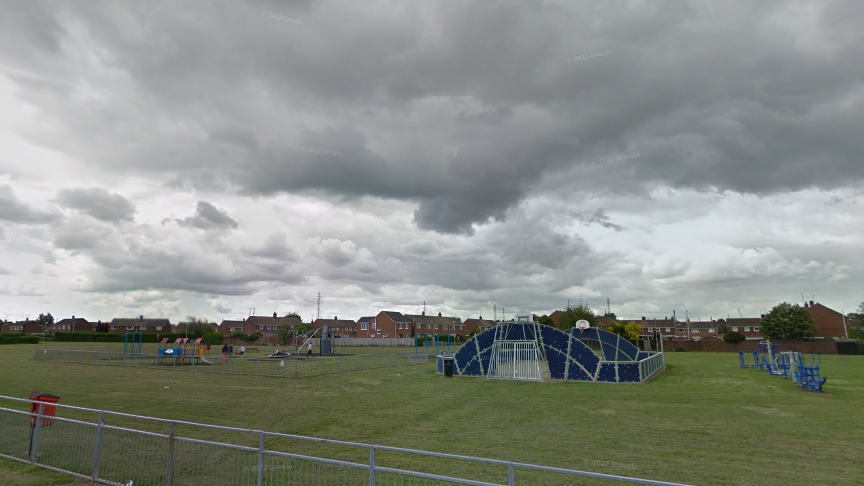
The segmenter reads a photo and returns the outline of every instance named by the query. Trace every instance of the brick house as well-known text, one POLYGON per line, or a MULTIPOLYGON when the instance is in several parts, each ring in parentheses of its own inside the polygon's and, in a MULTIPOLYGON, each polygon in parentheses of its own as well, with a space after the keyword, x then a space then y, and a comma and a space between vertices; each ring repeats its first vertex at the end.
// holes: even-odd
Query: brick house
POLYGON ((491 320, 484 320, 481 314, 478 319, 472 318, 467 319, 462 323, 465 327, 465 331, 469 334, 476 329, 480 332, 496 327, 497 323, 491 320))
POLYGON ((408 318, 399 312, 393 311, 382 311, 378 314, 367 321, 365 317, 358 321, 357 338, 373 338, 378 337, 382 338, 411 337, 412 328, 411 330, 412 321, 408 318))
POLYGON ((30 321, 28 319, 24 321, 12 322, 3 323, 0 329, 0 333, 5 334, 41 334, 42 332, 41 326, 35 321, 30 321))
POLYGON ((805 306, 808 312, 811 316, 817 329, 816 336, 827 339, 836 338, 848 338, 849 318, 838 312, 819 303, 815 303, 811 300, 805 306))
POLYGON ((425 312, 419 315, 405 315, 411 322, 410 333, 403 337, 409 337, 440 334, 445 335, 466 336, 470 333, 470 329, 465 326, 458 317, 450 317, 442 316, 440 312, 435 316, 426 316, 425 312))
POLYGON ((312 323, 313 329, 317 330, 321 328, 322 325, 327 325, 333 336, 356 337, 357 329, 357 323, 352 320, 339 320, 337 315, 332 319, 317 319, 312 323))
POLYGON ((49 328, 53 332, 59 331, 78 332, 95 332, 95 323, 92 323, 83 318, 76 318, 74 315, 70 318, 66 318, 56 322, 49 328))
POLYGON ((732 331, 741 333, 749 340, 762 340, 761 325, 762 317, 756 318, 727 318, 725 321, 725 325, 728 331, 732 331))
POLYGON ((295 317, 280 317, 274 312, 273 316, 251 316, 242 322, 242 332, 249 334, 260 332, 262 336, 258 343, 278 345, 279 341, 278 330, 283 327, 294 328, 303 322, 295 317))
POLYGON ((155 319, 146 319, 142 316, 136 319, 132 318, 114 318, 109 325, 109 332, 114 333, 127 333, 138 332, 152 334, 158 334, 171 333, 172 330, 169 319, 163 319, 159 318, 155 319))

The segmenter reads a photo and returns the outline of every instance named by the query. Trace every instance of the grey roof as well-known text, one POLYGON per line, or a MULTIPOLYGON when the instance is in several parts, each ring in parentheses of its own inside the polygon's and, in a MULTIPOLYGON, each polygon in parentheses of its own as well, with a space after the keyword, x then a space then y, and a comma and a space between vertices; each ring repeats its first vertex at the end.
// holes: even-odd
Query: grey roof
POLYGON ((405 317, 409 318, 416 324, 454 325, 458 325, 462 324, 461 320, 457 317, 435 316, 429 316, 420 314, 422 315, 405 315, 405 317))
POLYGON ((410 319, 405 316, 400 312, 394 311, 382 311, 382 313, 386 315, 396 323, 410 323, 412 319, 410 319))
POLYGON ((368 323, 372 321, 375 317, 376 316, 366 316, 359 319, 358 319, 357 323, 368 323))
POLYGON ((133 318, 116 318, 111 321, 112 326, 161 326, 170 326, 170 322, 169 319, 155 319, 147 318, 149 319, 133 318))

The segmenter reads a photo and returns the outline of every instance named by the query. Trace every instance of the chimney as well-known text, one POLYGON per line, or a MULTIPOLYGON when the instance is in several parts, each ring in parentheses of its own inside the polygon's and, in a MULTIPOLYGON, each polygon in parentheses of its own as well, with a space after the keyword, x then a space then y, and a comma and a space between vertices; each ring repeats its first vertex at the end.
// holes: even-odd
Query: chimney
POLYGON ((480 315, 479 318, 479 320, 482 320, 482 315, 480 315))
POLYGON ((804 307, 807 308, 809 307, 808 302, 805 301, 804 303, 804 307))
POLYGON ((811 307, 814 305, 814 301, 812 300, 810 300, 809 303, 811 307))
POLYGON ((334 321, 338 321, 338 316, 334 316, 334 321))
POLYGON ((72 315, 72 319, 74 320, 75 319, 75 315, 72 315))
POLYGON ((765 318, 765 314, 761 314, 760 317, 764 319, 765 318))
POLYGON ((642 321, 646 320, 646 317, 645 316, 641 316, 641 320, 644 320, 642 321))
POLYGON ((140 315, 139 318, 139 320, 143 320, 143 315, 140 315))
POLYGON ((421 314, 423 316, 425 316, 425 310, 423 310, 421 314))
POLYGON ((274 312, 273 314, 273 318, 277 318, 277 312, 274 312))
POLYGON ((440 311, 438 314, 438 317, 441 317, 442 315, 440 311))

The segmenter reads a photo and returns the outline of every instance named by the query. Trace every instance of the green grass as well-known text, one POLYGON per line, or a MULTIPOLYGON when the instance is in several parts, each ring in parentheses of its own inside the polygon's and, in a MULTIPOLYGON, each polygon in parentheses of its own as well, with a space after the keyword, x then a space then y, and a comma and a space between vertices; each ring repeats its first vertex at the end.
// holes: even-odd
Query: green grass
POLYGON ((40 467, 0 458, 0 476, 3 486, 43 486, 76 485, 91 484, 77 479, 69 475, 49 471, 40 467))
MULTIPOLYGON (((33 361, 34 344, 0 347, 0 394, 21 397, 35 390, 61 395, 61 403, 160 417, 524 462, 703 485, 861 485, 860 448, 864 440, 864 414, 859 413, 864 394, 864 356, 822 356, 822 370, 828 378, 824 394, 804 393, 787 380, 754 370, 738 368, 738 355, 721 353, 667 353, 668 373, 644 385, 496 382, 473 378, 446 379, 436 374, 433 364, 371 370, 297 379, 223 375, 33 361)), ((448 474, 471 473, 484 469, 462 464, 418 463, 418 459, 382 455, 380 460, 399 467, 405 465, 448 474)), ((272 448, 364 461, 363 454, 302 442, 273 442, 272 448)), ((257 437, 183 428, 181 433, 257 446, 257 437)), ((48 343, 50 348, 118 350, 117 344, 48 343)), ((380 348, 349 348, 350 353, 381 353, 380 348)), ((165 426, 135 422, 138 427, 165 432, 165 426)), ((529 484, 551 484, 551 480, 537 479, 529 484)), ((577 484, 617 484, 597 481, 577 484)), ((125 423, 112 417, 110 424, 125 423)), ((0 476, 7 470, 0 462, 0 476)), ((504 480, 498 470, 494 479, 504 480)))

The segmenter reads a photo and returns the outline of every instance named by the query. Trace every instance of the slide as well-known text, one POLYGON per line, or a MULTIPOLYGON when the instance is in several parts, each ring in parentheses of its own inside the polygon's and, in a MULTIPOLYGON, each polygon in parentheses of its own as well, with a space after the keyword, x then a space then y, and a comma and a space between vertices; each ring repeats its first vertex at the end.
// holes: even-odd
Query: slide
POLYGON ((208 361, 205 357, 201 356, 200 359, 203 363, 210 365, 214 364, 213 363, 208 361))

